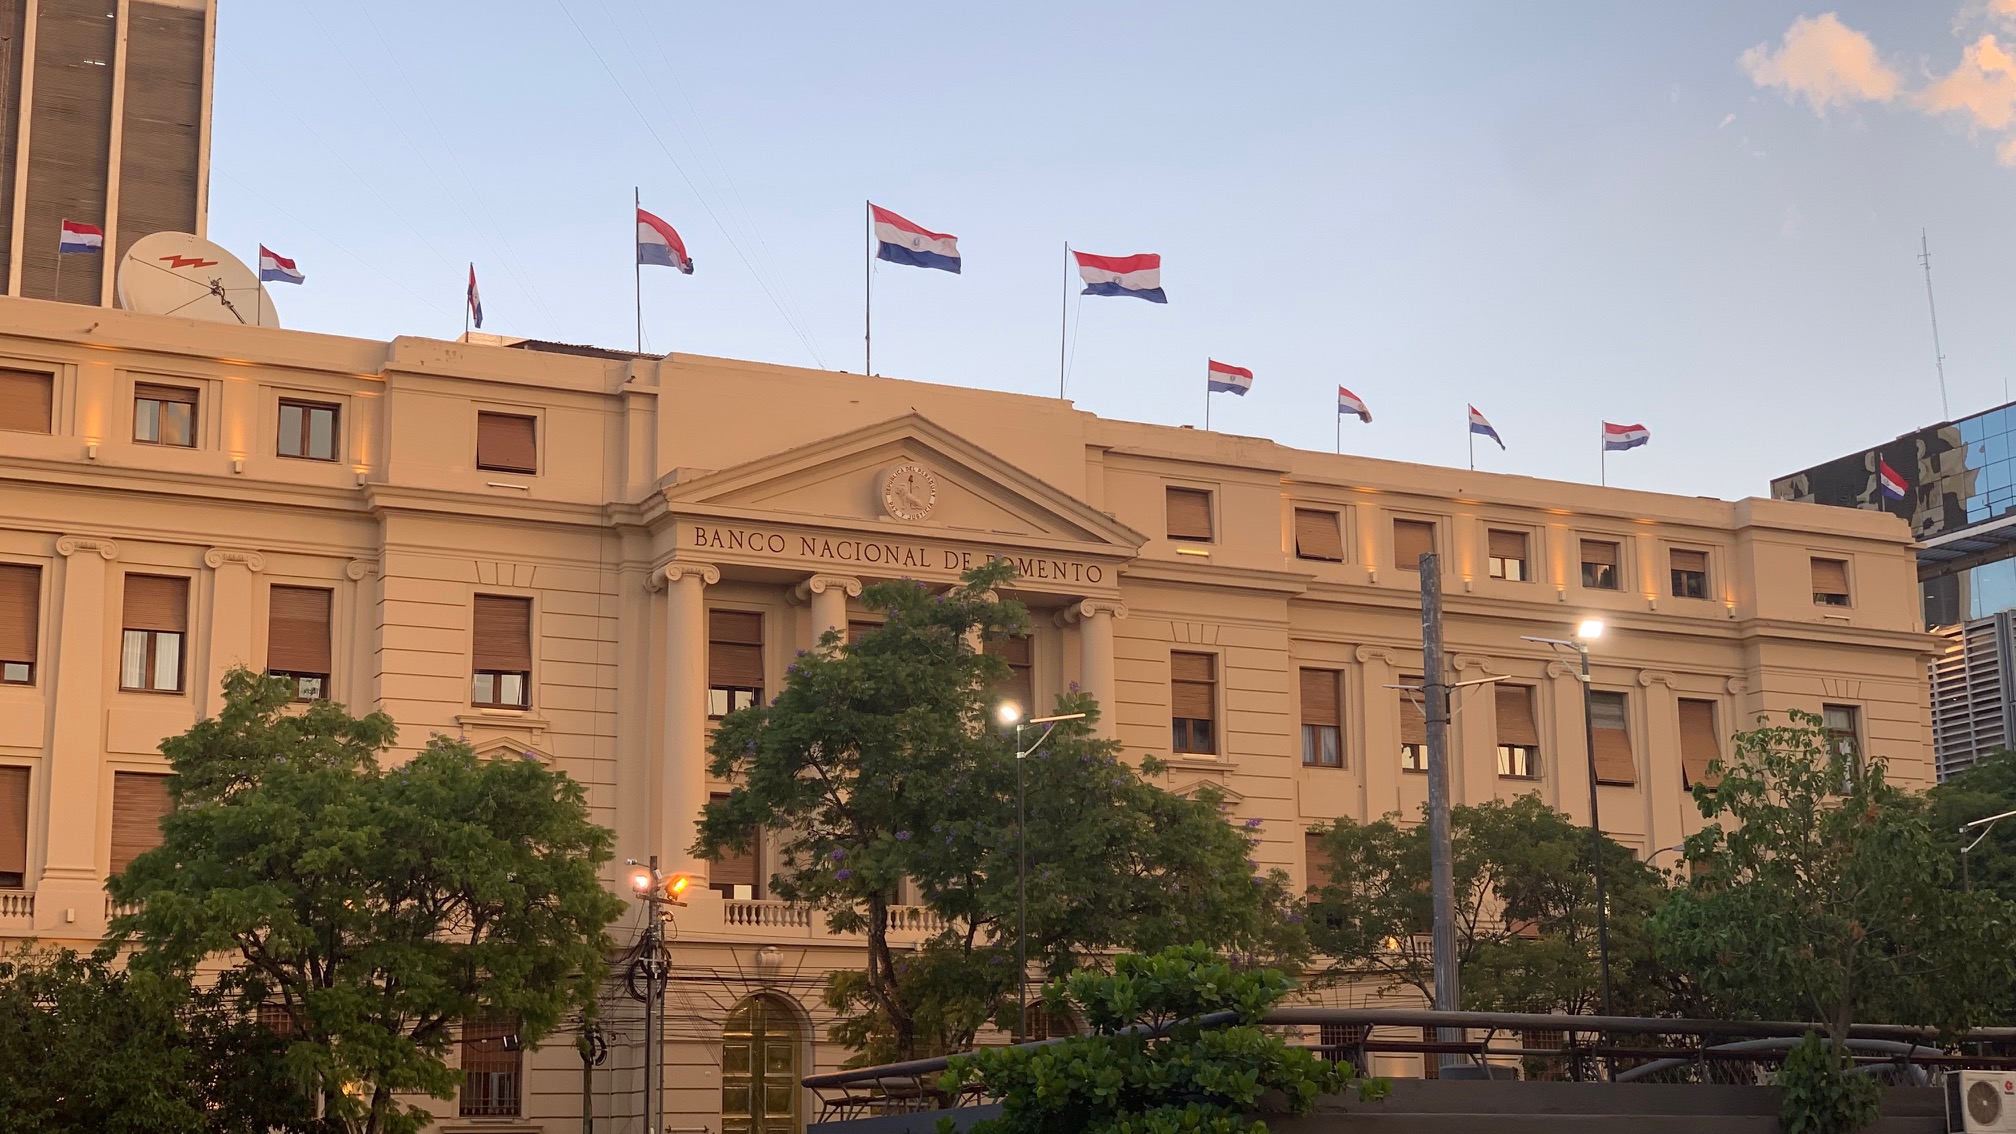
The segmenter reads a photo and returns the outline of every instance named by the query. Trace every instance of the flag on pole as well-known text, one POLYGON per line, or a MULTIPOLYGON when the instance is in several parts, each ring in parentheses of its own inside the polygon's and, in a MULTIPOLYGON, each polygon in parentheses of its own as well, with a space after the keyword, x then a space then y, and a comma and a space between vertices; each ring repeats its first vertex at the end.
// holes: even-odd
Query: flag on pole
POLYGON ((470 263, 466 299, 469 313, 476 328, 480 329, 483 323, 483 311, 475 272, 472 263, 470 263))
POLYGON ((1338 389, 1338 412, 1340 416, 1347 414, 1357 416, 1363 423, 1371 423, 1372 416, 1365 404, 1358 396, 1340 385, 1338 389))
POLYGON ((1621 451, 1645 445, 1649 442, 1649 430, 1641 424, 1615 424, 1605 421, 1603 425, 1603 451, 1621 451))
POLYGON ((1207 393, 1225 392, 1243 396, 1250 390, 1253 379, 1252 373, 1249 369, 1238 367, 1207 359, 1207 393))
POLYGON ((282 282, 299 285, 305 283, 305 276, 297 267, 296 262, 292 259, 279 256, 262 244, 259 249, 258 268, 260 282, 282 282))
POLYGON ((1499 444, 1501 450, 1505 449, 1505 444, 1495 429, 1473 404, 1468 407, 1469 419, 1469 429, 1472 434, 1483 435, 1488 437, 1493 441, 1499 444))
POLYGON ((640 207, 636 211, 636 262, 641 265, 671 266, 684 274, 693 275, 694 265, 678 233, 665 221, 640 207))
POLYGON ((63 218, 61 225, 58 254, 89 253, 101 253, 103 248, 104 236, 102 228, 63 218))
POLYGON ((1076 259, 1081 277, 1086 285, 1081 294, 1103 296, 1130 296, 1157 303, 1168 302, 1160 281, 1160 254, 1142 254, 1120 257, 1101 256, 1073 250, 1072 254, 1076 259))
POLYGON ((870 203, 874 232, 878 245, 877 258, 892 263, 947 271, 957 274, 961 272, 961 259, 955 236, 927 230, 899 215, 870 203))
POLYGON ((1909 489, 1907 482, 1887 462, 1879 456, 1878 478, 1882 493, 1887 499, 1900 500, 1907 496, 1909 489))

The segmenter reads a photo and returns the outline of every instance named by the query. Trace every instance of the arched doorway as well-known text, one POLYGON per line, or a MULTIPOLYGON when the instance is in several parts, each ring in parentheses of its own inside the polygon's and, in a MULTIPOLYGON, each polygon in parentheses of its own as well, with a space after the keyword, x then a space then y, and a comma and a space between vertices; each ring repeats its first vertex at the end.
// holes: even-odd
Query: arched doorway
POLYGON ((742 1001, 728 1015, 724 1026, 722 1076, 722 1134, 795 1134, 800 1128, 799 1118, 801 1038, 792 1006, 774 995, 760 994, 742 1001))

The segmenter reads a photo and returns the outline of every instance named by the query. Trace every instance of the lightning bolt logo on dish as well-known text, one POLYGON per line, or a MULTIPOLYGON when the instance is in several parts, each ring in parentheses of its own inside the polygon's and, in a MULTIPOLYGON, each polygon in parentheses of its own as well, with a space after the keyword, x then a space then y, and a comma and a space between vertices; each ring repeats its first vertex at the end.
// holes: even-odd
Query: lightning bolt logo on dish
POLYGON ((159 258, 161 262, 166 263, 172 268, 206 267, 216 265, 218 261, 205 260, 200 258, 172 255, 159 258))

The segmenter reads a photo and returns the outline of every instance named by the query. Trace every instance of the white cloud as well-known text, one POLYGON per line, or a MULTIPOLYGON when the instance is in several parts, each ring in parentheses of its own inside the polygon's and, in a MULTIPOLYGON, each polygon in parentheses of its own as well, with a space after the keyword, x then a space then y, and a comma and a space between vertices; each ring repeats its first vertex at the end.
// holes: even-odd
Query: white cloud
POLYGON ((1966 115, 1971 125, 1994 131, 2005 130, 2016 120, 2016 60, 1998 44, 1995 35, 1984 35, 1964 49, 1961 62, 1950 72, 1913 97, 1917 105, 1934 114, 1960 112, 1966 115))
POLYGON ((1717 129, 1722 129, 1734 122, 1737 115, 1733 112, 1725 114, 1725 115, 1718 124, 1717 129))
POLYGON ((1824 115, 1831 106, 1847 107, 1861 101, 1888 101, 1899 92, 1899 74, 1883 62, 1868 36, 1841 23, 1836 14, 1829 12, 1816 17, 1798 17, 1787 30, 1777 51, 1762 43, 1742 53, 1739 62, 1756 85, 1783 89, 1789 97, 1803 97, 1815 113, 1824 115))

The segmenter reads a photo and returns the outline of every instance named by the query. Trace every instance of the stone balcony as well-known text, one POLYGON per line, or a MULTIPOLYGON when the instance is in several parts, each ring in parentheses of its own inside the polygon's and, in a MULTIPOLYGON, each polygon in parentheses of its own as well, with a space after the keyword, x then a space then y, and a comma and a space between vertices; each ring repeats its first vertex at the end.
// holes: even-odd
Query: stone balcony
MULTIPOLYGON (((862 935, 830 931, 824 913, 810 906, 792 902, 769 900, 724 899, 708 891, 692 896, 687 907, 674 911, 682 938, 715 937, 731 941, 798 942, 829 940, 844 943, 858 942, 862 935)), ((926 906, 890 906, 885 917, 891 943, 913 944, 948 928, 948 920, 926 906)))

